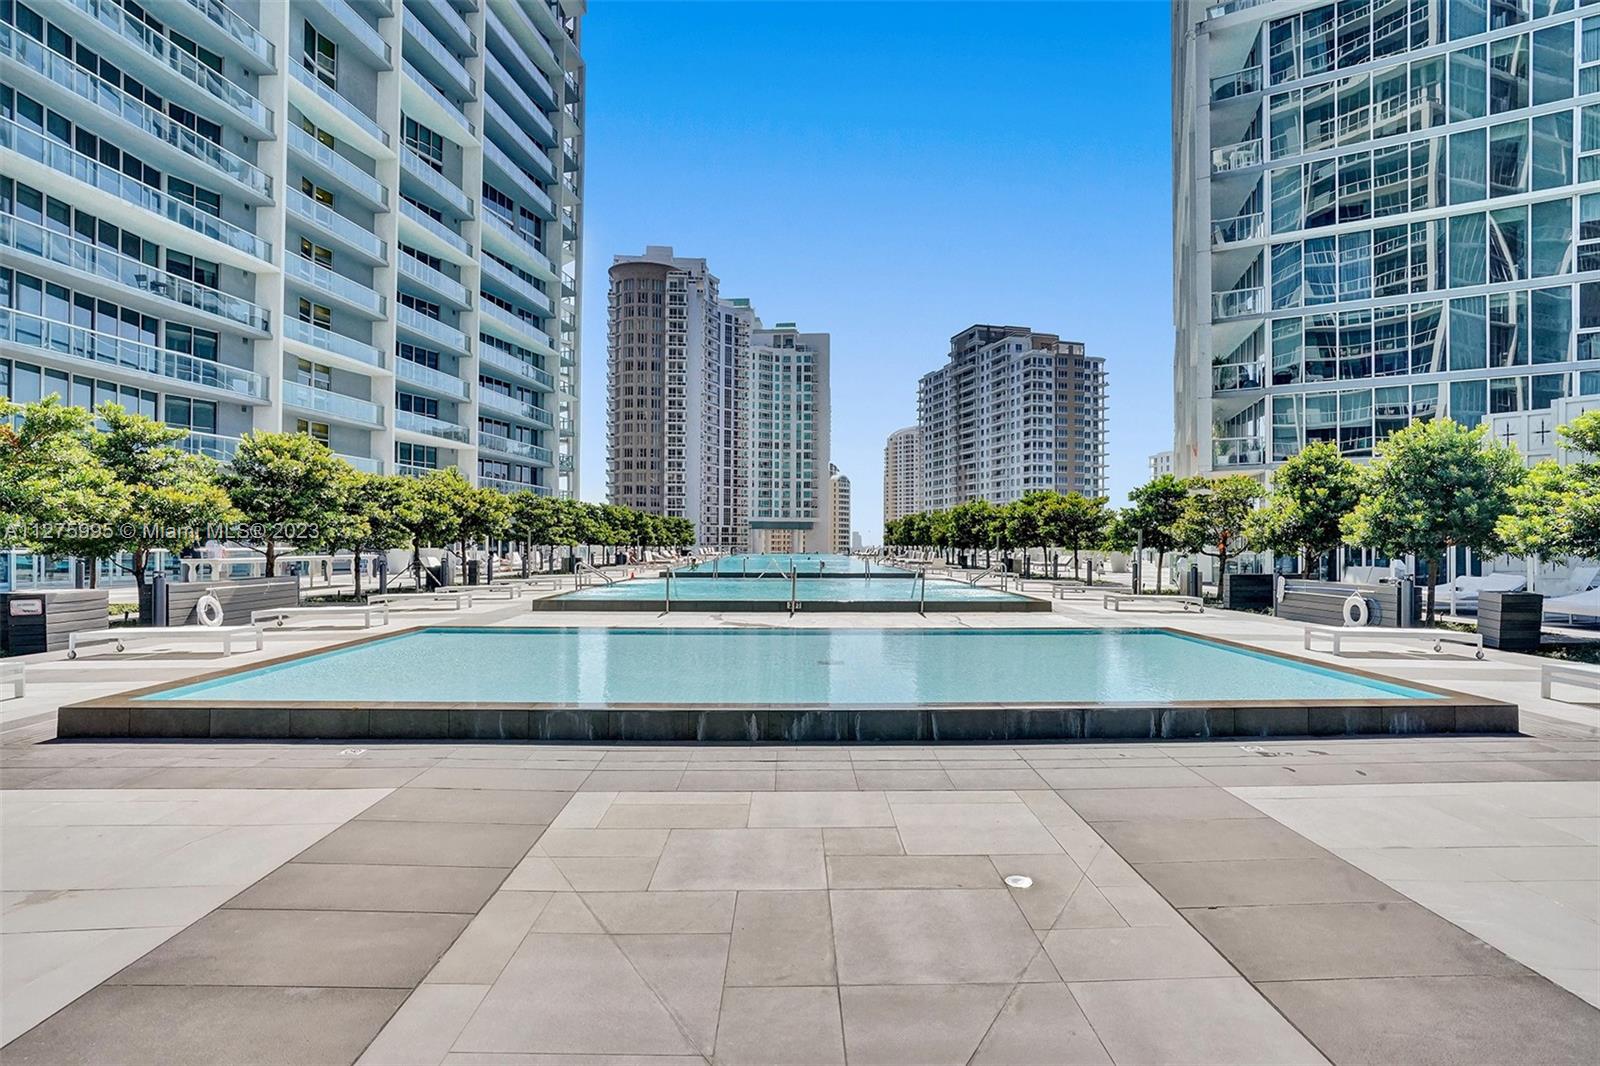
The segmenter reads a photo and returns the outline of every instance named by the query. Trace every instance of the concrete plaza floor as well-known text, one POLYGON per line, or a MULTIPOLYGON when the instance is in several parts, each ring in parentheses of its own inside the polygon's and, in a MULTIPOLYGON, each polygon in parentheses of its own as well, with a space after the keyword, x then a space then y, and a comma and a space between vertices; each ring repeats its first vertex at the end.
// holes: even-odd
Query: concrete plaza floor
MULTIPOLYGON (((1486 661, 1409 646, 1318 659, 1519 703, 1525 735, 1011 746, 601 747, 439 743, 52 742, 58 705, 214 670, 224 661, 202 650, 35 662, 27 699, 0 703, 0 1052, 6 1063, 1000 1063, 1597 1062, 1600 1052, 1600 693, 1588 704, 1540 700, 1535 659, 1491 651, 1486 661)), ((1074 601, 1036 616, 562 616, 559 624, 1032 627, 1159 624, 1299 654, 1299 629, 1256 615, 1121 613, 1074 601)), ((349 633, 284 631, 230 665, 326 645, 349 633)), ((543 624, 519 604, 439 617, 457 624, 543 624)))

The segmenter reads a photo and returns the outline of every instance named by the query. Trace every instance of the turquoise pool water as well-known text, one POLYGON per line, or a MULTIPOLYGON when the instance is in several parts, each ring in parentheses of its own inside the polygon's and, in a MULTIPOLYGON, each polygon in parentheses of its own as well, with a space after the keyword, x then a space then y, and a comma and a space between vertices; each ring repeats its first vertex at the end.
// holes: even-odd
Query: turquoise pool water
POLYGON ((853 575, 880 574, 887 576, 907 576, 910 572, 900 568, 888 567, 853 556, 817 553, 795 554, 747 554, 724 556, 713 562, 701 562, 696 566, 675 568, 677 573, 691 572, 751 576, 767 573, 781 573, 787 575, 792 568, 800 574, 849 574, 853 575))
POLYGON ((616 628, 478 629, 434 628, 353 646, 139 697, 144 700, 300 701, 349 704, 384 702, 556 704, 599 706, 621 704, 835 705, 1082 703, 1269 700, 1434 699, 1434 694, 1159 630, 751 629, 650 629, 616 628))
MULTIPOLYGON (((789 601, 792 592, 800 601, 833 602, 917 602, 921 595, 921 581, 815 577, 794 580, 774 575, 762 578, 714 578, 672 579, 670 591, 672 601, 789 601)), ((596 585, 562 596, 566 600, 623 600, 662 601, 667 593, 667 578, 637 578, 610 585, 596 585)), ((1019 595, 987 587, 974 587, 963 582, 933 579, 927 583, 928 602, 979 602, 1027 599, 1019 595)))

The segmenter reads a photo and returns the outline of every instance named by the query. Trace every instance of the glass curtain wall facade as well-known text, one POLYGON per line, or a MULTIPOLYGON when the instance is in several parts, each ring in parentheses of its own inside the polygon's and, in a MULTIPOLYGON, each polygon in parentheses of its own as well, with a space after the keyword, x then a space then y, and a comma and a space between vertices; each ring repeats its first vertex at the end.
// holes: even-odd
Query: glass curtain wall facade
POLYGON ((1600 392, 1600 11, 1563 0, 1340 0, 1336 3, 1175 4, 1174 113, 1176 467, 1179 473, 1262 472, 1314 441, 1334 442, 1350 458, 1369 458, 1376 442, 1415 419, 1448 416, 1471 427, 1496 414, 1547 409, 1561 398, 1600 392))
POLYGON ((25 402, 53 393, 83 407, 109 400, 192 431, 187 446, 226 461, 246 431, 306 432, 366 471, 412 473, 454 464, 484 486, 576 496, 584 81, 578 38, 583 0, 167 0, 0 0, 0 394, 25 402))

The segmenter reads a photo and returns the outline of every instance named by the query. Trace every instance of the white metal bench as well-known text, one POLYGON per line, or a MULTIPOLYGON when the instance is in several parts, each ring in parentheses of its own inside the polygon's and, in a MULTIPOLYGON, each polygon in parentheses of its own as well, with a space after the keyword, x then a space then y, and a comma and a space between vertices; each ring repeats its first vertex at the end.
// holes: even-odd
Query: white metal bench
POLYGON ((209 627, 201 626, 151 627, 123 628, 69 633, 67 659, 76 659, 81 648, 112 643, 118 653, 124 651, 128 645, 136 643, 184 643, 218 641, 222 644, 224 657, 232 654, 234 641, 238 639, 253 639, 256 651, 263 648, 262 625, 246 625, 209 627))
POLYGON ((370 597, 367 601, 369 605, 382 605, 394 610, 400 610, 414 608, 429 608, 447 605, 449 609, 458 610, 472 607, 473 593, 465 591, 439 591, 433 592, 398 594, 370 597))
POLYGON ((25 695, 26 687, 25 677, 26 671, 25 663, 13 662, 9 663, 0 661, 0 686, 10 685, 13 689, 14 698, 22 699, 25 695))
POLYGON ((1308 624, 1304 626, 1303 646, 1305 650, 1313 650, 1313 637, 1322 637, 1328 640, 1331 652, 1336 655, 1342 654, 1341 645, 1352 640, 1368 640, 1431 643, 1435 652, 1443 651, 1443 644, 1456 644, 1476 648, 1475 657, 1481 660, 1485 657, 1482 634, 1425 628, 1360 627, 1339 627, 1308 624))
POLYGON ((523 594, 524 589, 520 583, 513 583, 509 582, 458 588, 447 588, 441 591, 448 592, 459 592, 475 599, 502 599, 509 600, 520 599, 523 594))
POLYGON ((1195 597, 1153 594, 1138 594, 1114 593, 1103 596, 1102 608, 1120 612, 1122 603, 1143 603, 1149 605, 1180 605, 1185 612, 1193 608, 1204 613, 1204 603, 1202 599, 1195 597))
POLYGON ((1591 700, 1600 700, 1600 668, 1578 664, 1566 663, 1550 663, 1541 665, 1541 697, 1548 699, 1552 698, 1552 688, 1555 683, 1567 683, 1583 688, 1591 700))
POLYGON ((362 618, 363 628, 387 624, 389 616, 389 608, 381 603, 364 605, 335 605, 260 609, 251 611, 251 624, 264 624, 270 622, 280 628, 288 621, 303 618, 321 619, 340 616, 358 616, 362 618))

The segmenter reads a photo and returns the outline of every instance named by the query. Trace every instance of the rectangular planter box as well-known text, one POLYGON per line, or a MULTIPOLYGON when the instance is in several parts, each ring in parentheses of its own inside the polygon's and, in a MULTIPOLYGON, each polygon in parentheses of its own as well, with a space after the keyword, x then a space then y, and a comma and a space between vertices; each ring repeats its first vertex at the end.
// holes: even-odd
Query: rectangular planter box
POLYGON ((1542 594, 1522 592, 1486 592, 1480 594, 1478 606, 1478 625, 1485 647, 1516 651, 1533 651, 1540 645, 1542 621, 1542 594))
POLYGON ((18 592, 0 595, 0 647, 13 656, 66 649, 70 632, 100 630, 108 627, 109 591, 97 589, 54 589, 41 591, 18 592))
POLYGON ((1221 593, 1222 605, 1225 609, 1252 610, 1268 609, 1273 606, 1274 574, 1230 574, 1223 575, 1221 593))

